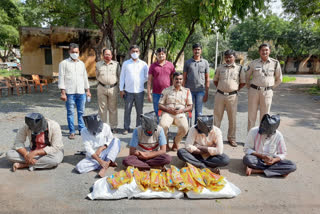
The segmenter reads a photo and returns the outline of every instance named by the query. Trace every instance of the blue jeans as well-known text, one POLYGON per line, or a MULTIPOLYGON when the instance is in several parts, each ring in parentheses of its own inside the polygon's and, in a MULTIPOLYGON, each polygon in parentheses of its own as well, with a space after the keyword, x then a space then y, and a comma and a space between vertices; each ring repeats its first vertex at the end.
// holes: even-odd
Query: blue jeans
POLYGON ((78 130, 81 131, 81 129, 85 127, 85 125, 82 117, 84 112, 86 99, 86 94, 67 94, 67 100, 66 104, 67 112, 67 116, 68 126, 70 134, 73 133, 75 133, 74 120, 74 106, 76 105, 77 110, 78 124, 78 130))
POLYGON ((161 98, 161 94, 152 93, 154 94, 152 94, 153 104, 154 110, 157 116, 157 120, 159 125, 159 118, 158 114, 159 108, 158 106, 160 98, 161 98))
POLYGON ((198 92, 191 92, 192 96, 193 105, 195 109, 195 119, 194 124, 198 123, 197 122, 197 119, 198 115, 202 115, 203 99, 203 98, 205 94, 205 92, 204 91, 200 91, 198 92))

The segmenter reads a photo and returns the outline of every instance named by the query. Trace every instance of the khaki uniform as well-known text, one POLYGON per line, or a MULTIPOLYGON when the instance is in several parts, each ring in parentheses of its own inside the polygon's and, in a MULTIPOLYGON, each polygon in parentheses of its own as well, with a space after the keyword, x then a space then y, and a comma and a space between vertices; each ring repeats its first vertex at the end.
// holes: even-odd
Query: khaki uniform
POLYGON ((273 89, 277 87, 282 81, 282 76, 281 67, 279 61, 274 59, 270 58, 265 62, 263 62, 262 59, 257 59, 251 62, 246 73, 246 82, 249 89, 248 94, 248 131, 255 126, 256 119, 259 106, 260 106, 260 122, 263 116, 263 115, 269 113, 271 106, 273 93, 273 89), (252 75, 252 79, 250 79, 252 75))
MULTIPOLYGON (((159 104, 165 105, 167 107, 171 107, 177 109, 182 109, 186 107, 188 105, 192 105, 192 96, 190 90, 187 88, 181 87, 181 89, 177 91, 174 86, 170 86, 162 91, 162 94, 160 99, 159 104)), ((164 129, 165 134, 167 138, 168 132, 169 127, 173 124, 175 124, 178 128, 178 132, 175 138, 174 142, 175 144, 179 144, 183 137, 187 134, 188 130, 188 121, 186 117, 185 113, 183 113, 175 115, 170 114, 166 112, 163 112, 162 115, 160 122, 160 126, 164 129)))
POLYGON ((235 64, 230 65, 224 64, 217 68, 214 78, 214 81, 218 81, 217 92, 215 96, 214 107, 214 125, 220 129, 222 117, 223 119, 224 110, 228 111, 227 112, 229 123, 228 136, 228 140, 236 141, 236 116, 237 112, 238 96, 237 92, 239 89, 239 83, 245 83, 245 73, 242 69, 242 66, 235 64))
POLYGON ((99 108, 99 114, 103 122, 107 124, 107 113, 109 110, 109 117, 110 115, 109 121, 111 129, 116 128, 118 124, 117 111, 117 100, 119 88, 118 85, 120 73, 120 67, 118 62, 112 61, 108 64, 103 60, 96 63, 96 77, 99 82, 97 89, 98 102, 99 108))

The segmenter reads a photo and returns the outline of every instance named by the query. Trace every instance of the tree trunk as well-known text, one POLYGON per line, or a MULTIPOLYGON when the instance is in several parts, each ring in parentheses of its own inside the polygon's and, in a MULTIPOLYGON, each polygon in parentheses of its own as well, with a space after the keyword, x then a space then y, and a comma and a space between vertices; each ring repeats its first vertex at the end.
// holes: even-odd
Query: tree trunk
POLYGON ((175 67, 177 63, 187 44, 192 34, 194 33, 195 25, 196 24, 198 20, 194 20, 192 23, 190 28, 191 28, 187 37, 185 40, 183 45, 176 58, 173 64, 174 64, 175 67))

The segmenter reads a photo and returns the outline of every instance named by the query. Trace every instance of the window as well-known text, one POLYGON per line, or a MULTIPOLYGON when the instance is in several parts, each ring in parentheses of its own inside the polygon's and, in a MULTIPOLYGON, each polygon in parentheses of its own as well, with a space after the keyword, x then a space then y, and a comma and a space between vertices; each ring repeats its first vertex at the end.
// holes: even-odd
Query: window
POLYGON ((69 56, 69 49, 63 48, 63 59, 65 59, 69 58, 70 54, 69 56))
POLYGON ((51 47, 50 49, 48 48, 43 49, 45 50, 45 64, 48 65, 52 65, 52 56, 51 47))

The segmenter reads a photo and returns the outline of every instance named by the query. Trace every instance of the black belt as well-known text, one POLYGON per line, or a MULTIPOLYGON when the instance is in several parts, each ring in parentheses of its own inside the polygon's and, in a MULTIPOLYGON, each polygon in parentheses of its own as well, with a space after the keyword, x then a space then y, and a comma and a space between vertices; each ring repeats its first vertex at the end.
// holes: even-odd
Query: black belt
POLYGON ((217 92, 221 94, 226 96, 236 94, 238 93, 238 91, 234 91, 227 93, 222 91, 218 89, 217 92))
POLYGON ((110 85, 106 85, 100 82, 99 83, 99 84, 108 89, 116 86, 117 84, 117 83, 110 85))
POLYGON ((250 87, 255 89, 258 90, 262 90, 267 91, 268 90, 272 90, 272 87, 263 87, 257 86, 253 84, 251 84, 250 87))

